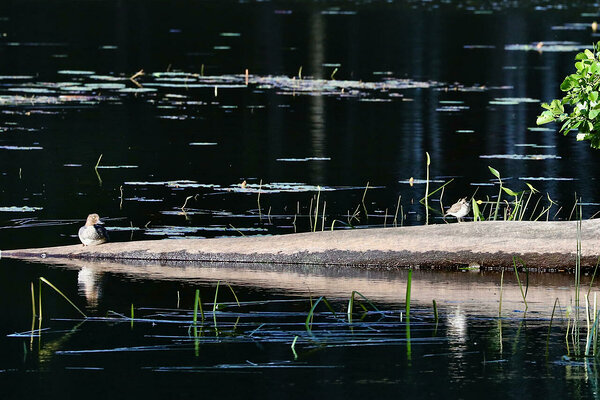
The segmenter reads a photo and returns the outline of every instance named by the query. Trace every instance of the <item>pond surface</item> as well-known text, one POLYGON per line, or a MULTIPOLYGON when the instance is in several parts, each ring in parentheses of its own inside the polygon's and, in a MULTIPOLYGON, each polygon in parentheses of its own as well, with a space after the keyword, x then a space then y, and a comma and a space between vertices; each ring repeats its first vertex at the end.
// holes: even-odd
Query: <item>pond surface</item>
MULTIPOLYGON (((267 398, 324 396, 338 398, 350 395, 389 397, 401 393, 419 397, 477 398, 536 397, 543 393, 545 398, 596 398, 598 379, 596 358, 578 356, 572 339, 565 340, 573 304, 572 276, 556 274, 531 273, 528 278, 527 312, 514 274, 472 271, 412 271, 410 319, 406 318, 405 300, 408 272, 338 268, 249 265, 137 265, 85 262, 49 265, 2 260, 1 282, 10 280, 23 283, 5 288, 0 294, 2 310, 0 378, 6 398, 21 398, 34 395, 47 398, 64 397, 65 390, 95 398, 141 396, 187 398, 200 392, 209 396, 267 398), (30 282, 41 276, 56 285, 90 318, 85 319, 49 286, 42 287, 43 320, 31 320, 30 282), (352 315, 348 315, 348 301, 353 289, 366 297, 356 296, 352 315), (196 289, 203 304, 194 321, 194 302, 196 289), (307 316, 316 303, 313 319, 307 316), (439 316, 436 322, 433 299, 439 316)), ((584 352, 587 329, 582 324, 580 354, 584 352)), ((591 279, 584 276, 582 298, 591 279)), ((36 310, 40 303, 36 286, 36 310)))
MULTIPOLYGON (((354 226, 416 225, 425 223, 426 151, 431 156, 430 191, 449 183, 431 197, 429 221, 443 223, 440 210, 465 196, 495 203, 499 185, 487 166, 500 171, 504 185, 516 191, 527 190, 526 182, 541 192, 531 200, 524 218, 571 219, 575 197, 582 198, 584 218, 600 211, 599 156, 586 144, 558 134, 556 126, 535 127, 541 102, 560 96, 559 83, 572 71, 575 54, 600 39, 591 24, 600 19, 596 5, 590 3, 397 1, 393 2, 321 2, 55 1, 0 1, 0 249, 72 244, 86 215, 94 211, 104 217, 114 241, 286 233, 354 226)), ((327 271, 311 268, 290 271, 281 266, 265 267, 72 265, 59 266, 0 260, 0 378, 9 398, 66 396, 68 389, 89 397, 171 396, 326 397, 411 395, 421 397, 536 397, 596 397, 598 373, 594 358, 583 360, 565 341, 567 308, 574 293, 571 276, 534 276, 527 296, 531 309, 524 315, 517 284, 507 275, 503 319, 497 319, 499 276, 479 273, 415 273, 410 325, 403 318, 406 271, 327 271), (95 319, 85 320, 52 289, 44 285, 42 335, 6 336, 31 330, 31 283, 43 276, 95 319), (351 325, 345 311, 352 290, 362 292, 381 310, 362 315, 359 305, 351 325), (200 289, 207 316, 195 333, 191 328, 195 289, 200 289), (325 295, 337 316, 320 303, 310 333, 304 324, 312 302, 325 295), (228 305, 212 314, 213 297, 220 280, 219 302, 228 305), (548 336, 554 299, 561 302, 548 336), (433 299, 438 300, 440 319, 436 325, 432 310, 433 299), (227 282, 242 304, 238 310, 227 282)))

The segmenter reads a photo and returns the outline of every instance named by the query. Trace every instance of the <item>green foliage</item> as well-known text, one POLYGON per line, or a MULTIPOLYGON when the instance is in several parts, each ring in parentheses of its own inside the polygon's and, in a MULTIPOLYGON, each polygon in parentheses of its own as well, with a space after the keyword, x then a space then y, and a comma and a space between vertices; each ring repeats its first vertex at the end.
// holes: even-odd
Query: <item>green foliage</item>
POLYGON ((567 94, 561 99, 555 99, 549 103, 542 103, 544 110, 537 118, 537 125, 553 122, 561 122, 562 126, 560 130, 565 135, 573 130, 578 131, 576 140, 589 140, 592 148, 600 148, 600 104, 599 100, 600 84, 600 41, 594 48, 593 52, 587 49, 575 57, 575 64, 576 72, 566 77, 560 86, 561 90, 567 94), (565 110, 565 105, 570 106, 570 113, 565 110))

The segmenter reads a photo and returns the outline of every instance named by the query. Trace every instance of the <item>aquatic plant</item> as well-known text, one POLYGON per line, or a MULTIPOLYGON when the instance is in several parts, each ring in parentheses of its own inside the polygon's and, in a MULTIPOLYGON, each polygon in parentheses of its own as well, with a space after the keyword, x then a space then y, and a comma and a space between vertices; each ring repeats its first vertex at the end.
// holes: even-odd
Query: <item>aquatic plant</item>
POLYGON ((600 148, 600 104, 599 100, 600 94, 600 42, 598 42, 591 52, 588 48, 575 56, 575 66, 576 72, 567 76, 560 86, 561 91, 566 92, 565 96, 561 99, 553 99, 549 104, 544 102, 541 106, 545 109, 537 118, 537 125, 553 122, 561 122, 562 126, 560 130, 565 135, 574 130, 578 131, 576 137, 578 141, 589 140, 592 148, 600 148), (565 109, 565 104, 573 109, 569 113, 565 109))

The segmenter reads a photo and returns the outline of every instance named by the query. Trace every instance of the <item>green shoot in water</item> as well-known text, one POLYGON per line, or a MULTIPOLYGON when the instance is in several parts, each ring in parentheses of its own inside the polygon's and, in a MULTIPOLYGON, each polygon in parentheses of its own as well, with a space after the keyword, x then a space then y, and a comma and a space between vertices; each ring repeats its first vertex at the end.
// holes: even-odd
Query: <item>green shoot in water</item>
MULTIPOLYGON (((357 291, 352 291, 349 301, 348 306, 347 312, 348 320, 349 323, 352 323, 352 317, 354 306, 355 299, 355 295, 359 296, 367 302, 375 311, 379 312, 380 310, 366 297, 359 292, 357 291)), ((368 311, 366 307, 361 303, 356 303, 363 309, 364 313, 368 311)))
POLYGON ((295 347, 297 340, 299 336, 295 336, 291 346, 292 351, 294 355, 294 359, 296 360, 298 359, 298 355, 295 349, 295 347))
POLYGON ((319 303, 322 301, 327 307, 330 310, 334 317, 336 317, 335 311, 333 309, 327 299, 323 296, 322 296, 317 299, 317 300, 312 306, 309 312, 305 321, 305 326, 308 333, 312 335, 312 322, 315 310, 319 303))
POLYGON ((430 170, 429 172, 430 164, 430 157, 428 152, 426 152, 426 181, 425 202, 426 221, 426 225, 428 225, 429 219, 429 214, 428 201, 429 193, 428 195, 429 189, 429 176, 430 170))
POLYGON ((528 305, 526 299, 526 294, 523 290, 523 288, 519 276, 517 268, 516 261, 517 257, 515 256, 513 256, 513 265, 515 273, 516 278, 520 289, 525 306, 525 311, 527 311, 528 307, 528 305))
MULTIPOLYGON (((496 204, 493 220, 497 220, 498 211, 500 206, 501 197, 502 191, 502 181, 500 175, 500 173, 495 169, 490 166, 488 166, 488 167, 490 171, 499 181, 500 187, 498 197, 496 204)), ((490 211, 491 213, 491 208, 490 211)))
POLYGON ((410 307, 411 291, 412 273, 412 269, 409 269, 408 272, 407 284, 406 291, 406 308, 405 312, 407 321, 410 317, 410 307))
POLYGON ((554 304, 549 325, 548 330, 546 344, 546 357, 548 356, 549 350, 549 342, 552 325, 555 312, 557 303, 558 303, 558 297, 557 297, 554 303, 554 304))
MULTIPOLYGON (((62 296, 65 299, 85 318, 87 318, 87 315, 82 311, 64 294, 55 286, 50 282, 46 279, 42 277, 40 277, 40 282, 43 282, 49 286, 62 296)), ((40 319, 41 317, 41 300, 40 302, 40 319)), ((40 288, 40 301, 41 299, 41 286, 40 288)))

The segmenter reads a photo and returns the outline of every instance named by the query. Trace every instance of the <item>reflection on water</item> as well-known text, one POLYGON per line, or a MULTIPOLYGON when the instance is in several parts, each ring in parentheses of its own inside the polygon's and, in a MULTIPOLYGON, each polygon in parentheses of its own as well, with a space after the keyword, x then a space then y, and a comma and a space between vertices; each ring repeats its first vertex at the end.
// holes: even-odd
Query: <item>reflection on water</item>
POLYGON ((97 309, 98 301, 101 296, 101 286, 100 279, 102 275, 101 273, 95 272, 93 268, 83 267, 79 271, 77 277, 78 291, 80 295, 84 296, 87 302, 87 307, 90 309, 97 309))

